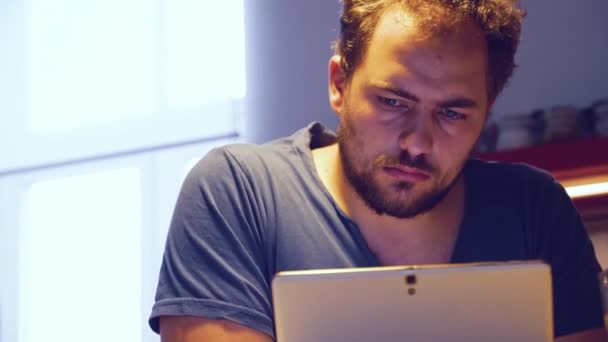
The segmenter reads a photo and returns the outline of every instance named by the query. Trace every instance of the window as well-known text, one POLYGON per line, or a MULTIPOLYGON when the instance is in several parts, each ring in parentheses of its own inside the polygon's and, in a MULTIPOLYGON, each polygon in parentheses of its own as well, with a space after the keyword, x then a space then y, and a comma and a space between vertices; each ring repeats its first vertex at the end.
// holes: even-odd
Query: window
POLYGON ((153 300, 164 242, 172 210, 185 173, 212 147, 237 141, 239 132, 237 126, 245 94, 244 12, 242 0, 227 0, 212 3, 195 0, 53 0, 8 0, 3 3, 0 13, 0 130, 0 304, 0 341, 23 342, 80 342, 83 336, 92 341, 159 341, 146 324, 153 300))
POLYGON ((141 285, 142 197, 140 172, 136 167, 113 169, 35 182, 23 196, 22 217, 18 235, 18 316, 19 327, 18 334, 20 342, 54 341, 80 341, 85 336, 87 341, 141 341, 141 285))
POLYGON ((0 22, 7 23, 7 39, 0 39, 0 48, 6 56, 0 58, 0 74, 9 76, 0 78, 0 109, 3 124, 0 136, 0 174, 33 166, 77 159, 93 155, 117 153, 207 137, 235 134, 237 119, 245 93, 244 12, 242 0, 227 0, 212 3, 194 0, 53 0, 9 0, 8 11, 0 11, 0 22))

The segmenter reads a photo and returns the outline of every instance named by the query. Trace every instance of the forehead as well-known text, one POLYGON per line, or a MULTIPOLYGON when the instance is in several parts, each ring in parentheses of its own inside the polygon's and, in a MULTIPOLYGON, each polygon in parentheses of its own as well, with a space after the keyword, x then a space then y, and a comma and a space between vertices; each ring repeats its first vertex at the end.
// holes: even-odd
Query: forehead
POLYGON ((430 32, 419 27, 415 17, 402 9, 394 8, 386 11, 381 17, 368 45, 366 53, 359 68, 365 77, 372 78, 391 83, 407 80, 424 87, 435 88, 439 90, 454 91, 477 92, 487 93, 487 74, 488 70, 487 51, 482 31, 472 19, 467 19, 457 26, 437 33, 430 32))

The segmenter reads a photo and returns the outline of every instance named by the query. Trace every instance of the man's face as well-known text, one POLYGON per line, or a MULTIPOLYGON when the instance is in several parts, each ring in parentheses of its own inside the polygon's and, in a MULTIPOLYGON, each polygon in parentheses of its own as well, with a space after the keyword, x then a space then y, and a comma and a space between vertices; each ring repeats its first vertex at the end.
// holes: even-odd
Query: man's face
POLYGON ((338 139, 343 169, 348 180, 367 205, 378 213, 403 218, 413 217, 431 209, 444 198, 458 178, 483 128, 489 106, 487 94, 487 52, 481 30, 472 22, 465 24, 455 33, 419 39, 414 22, 401 12, 389 10, 380 20, 368 48, 366 55, 340 93, 341 101, 331 103, 340 116, 338 139))

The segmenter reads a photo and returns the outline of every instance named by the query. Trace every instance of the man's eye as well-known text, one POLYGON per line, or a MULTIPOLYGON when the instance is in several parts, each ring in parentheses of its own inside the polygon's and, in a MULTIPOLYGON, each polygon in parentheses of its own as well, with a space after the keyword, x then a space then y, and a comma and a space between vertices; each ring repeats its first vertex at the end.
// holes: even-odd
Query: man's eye
POLYGON ((386 107, 393 108, 407 108, 407 106, 401 101, 397 99, 392 98, 388 98, 380 96, 377 97, 377 98, 380 104, 386 107))
POLYGON ((448 109, 445 108, 440 110, 440 115, 450 120, 462 120, 466 119, 466 116, 464 114, 448 109))

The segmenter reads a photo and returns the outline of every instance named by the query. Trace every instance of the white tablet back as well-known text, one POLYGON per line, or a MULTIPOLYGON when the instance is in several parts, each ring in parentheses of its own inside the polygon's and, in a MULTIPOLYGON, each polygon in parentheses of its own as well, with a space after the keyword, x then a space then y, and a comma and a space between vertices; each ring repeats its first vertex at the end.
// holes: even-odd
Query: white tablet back
POLYGON ((549 265, 539 262, 510 262, 506 263, 486 263, 345 269, 282 272, 276 275, 272 283, 276 334, 278 342, 341 341, 495 341, 553 341, 552 283, 549 265))

